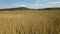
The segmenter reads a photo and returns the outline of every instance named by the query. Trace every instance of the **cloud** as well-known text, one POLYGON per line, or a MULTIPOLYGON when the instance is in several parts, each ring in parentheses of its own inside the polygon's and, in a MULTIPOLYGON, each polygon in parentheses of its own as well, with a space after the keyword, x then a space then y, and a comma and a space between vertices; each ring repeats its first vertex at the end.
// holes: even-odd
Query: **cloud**
POLYGON ((36 8, 34 9, 42 8, 40 9, 45 8, 51 8, 56 7, 60 7, 60 2, 48 2, 50 3, 42 4, 33 4, 31 8, 36 8))
POLYGON ((8 6, 9 7, 28 7, 34 9, 42 8, 40 9, 47 8, 58 7, 60 7, 60 2, 48 2, 50 3, 40 4, 37 3, 30 6, 29 6, 26 4, 15 3, 8 6))
MULTIPOLYGON (((21 3, 12 3, 13 4, 5 5, 5 7, 3 7, 1 6, 0 9, 4 9, 5 8, 27 7, 32 9, 39 9, 40 7, 42 10, 43 8, 60 7, 60 2, 49 2, 44 4, 39 4, 39 3, 36 3, 29 6, 28 4, 21 4, 21 3)), ((4 6, 4 5, 3 6, 4 6)))
POLYGON ((26 7, 26 5, 17 3, 15 3, 8 6, 9 7, 11 8, 12 6, 12 8, 17 7, 26 7))
POLYGON ((27 5, 19 3, 15 3, 17 2, 7 5, 3 6, 5 5, 0 6, 0 9, 11 8, 23 7, 27 7, 27 5))
POLYGON ((47 7, 47 8, 50 7, 60 7, 60 2, 51 2, 43 5, 47 7))

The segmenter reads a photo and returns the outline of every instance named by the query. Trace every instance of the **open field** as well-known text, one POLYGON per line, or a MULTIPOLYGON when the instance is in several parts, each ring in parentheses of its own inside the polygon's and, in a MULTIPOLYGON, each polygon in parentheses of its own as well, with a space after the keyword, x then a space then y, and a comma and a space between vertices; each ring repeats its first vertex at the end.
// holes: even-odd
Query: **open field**
POLYGON ((0 34, 60 34, 60 10, 20 10, 22 11, 18 10, 14 10, 16 11, 0 11, 0 34))

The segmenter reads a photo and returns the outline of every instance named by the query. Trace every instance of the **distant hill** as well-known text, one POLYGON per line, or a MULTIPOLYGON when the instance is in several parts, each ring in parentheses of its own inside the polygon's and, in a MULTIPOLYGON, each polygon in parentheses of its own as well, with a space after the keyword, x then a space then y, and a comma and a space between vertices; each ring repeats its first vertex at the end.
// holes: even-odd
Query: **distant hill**
POLYGON ((12 8, 4 9, 0 9, 0 11, 1 11, 10 10, 8 11, 15 10, 60 10, 60 8, 50 8, 38 9, 32 9, 25 7, 18 7, 16 8, 12 8))
POLYGON ((30 8, 24 7, 19 7, 17 8, 12 8, 4 9, 0 9, 1 11, 8 10, 30 10, 30 8))
POLYGON ((11 8, 13 9, 17 9, 21 10, 22 9, 23 10, 30 9, 26 7, 19 7, 17 8, 11 8))
POLYGON ((43 9, 37 9, 40 10, 60 10, 60 8, 45 8, 43 9))

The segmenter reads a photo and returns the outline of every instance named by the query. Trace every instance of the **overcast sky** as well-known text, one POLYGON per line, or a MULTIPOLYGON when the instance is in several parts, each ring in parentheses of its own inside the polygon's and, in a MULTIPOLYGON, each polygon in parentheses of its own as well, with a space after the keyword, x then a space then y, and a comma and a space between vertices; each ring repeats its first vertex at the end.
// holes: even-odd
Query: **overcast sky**
POLYGON ((60 0, 0 0, 0 9, 4 8, 8 8, 21 7, 25 7, 34 8, 38 9, 36 8, 42 8, 55 7, 60 7, 60 0))

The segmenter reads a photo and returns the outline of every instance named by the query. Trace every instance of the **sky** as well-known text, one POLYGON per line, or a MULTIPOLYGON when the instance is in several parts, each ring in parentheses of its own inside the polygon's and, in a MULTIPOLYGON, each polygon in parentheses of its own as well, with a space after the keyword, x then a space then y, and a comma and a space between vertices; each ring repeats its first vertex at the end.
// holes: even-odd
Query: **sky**
POLYGON ((44 8, 56 7, 60 7, 60 0, 0 0, 0 9, 10 8, 23 7, 34 8, 32 9, 44 8))

